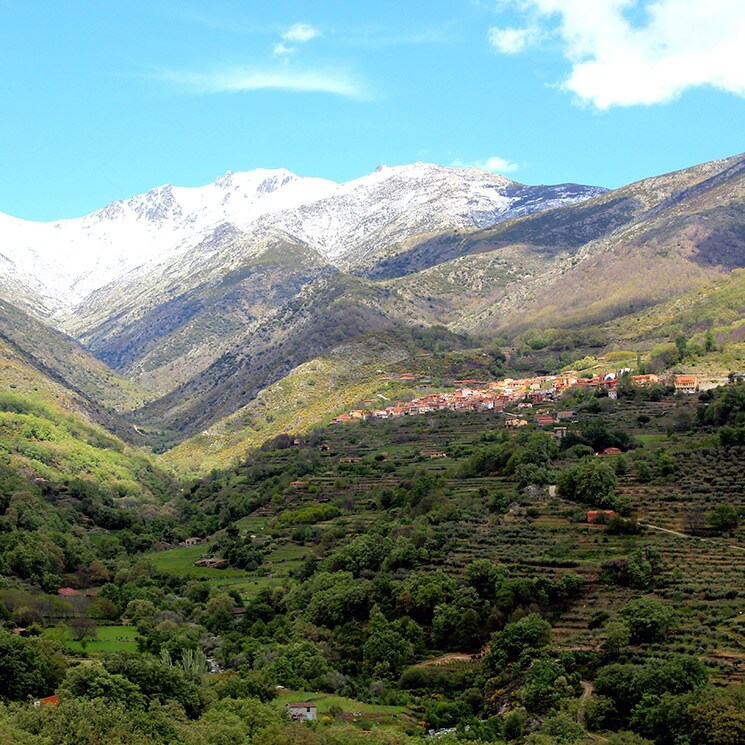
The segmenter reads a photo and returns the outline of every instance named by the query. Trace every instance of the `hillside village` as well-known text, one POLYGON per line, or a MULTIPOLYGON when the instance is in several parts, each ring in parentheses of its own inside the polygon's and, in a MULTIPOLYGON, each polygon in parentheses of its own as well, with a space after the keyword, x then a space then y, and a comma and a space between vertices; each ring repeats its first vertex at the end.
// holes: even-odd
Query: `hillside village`
MULTIPOLYGON (((332 423, 337 425, 356 420, 385 419, 408 415, 420 415, 440 411, 503 411, 509 407, 517 410, 518 414, 506 420, 507 427, 525 426, 530 420, 539 425, 549 425, 571 417, 573 412, 559 411, 552 414, 543 409, 531 417, 528 412, 535 406, 557 402, 565 391, 572 389, 604 391, 611 400, 618 397, 618 386, 624 378, 635 387, 666 386, 681 395, 690 395, 726 384, 729 378, 700 378, 694 375, 676 375, 672 373, 631 375, 631 368, 622 368, 615 371, 587 378, 574 371, 558 375, 537 376, 518 379, 508 378, 489 382, 470 379, 453 381, 455 390, 429 393, 406 402, 398 402, 382 408, 355 408, 333 419, 332 423)), ((426 384, 430 381, 424 374, 404 372, 399 377, 400 382, 426 384)))

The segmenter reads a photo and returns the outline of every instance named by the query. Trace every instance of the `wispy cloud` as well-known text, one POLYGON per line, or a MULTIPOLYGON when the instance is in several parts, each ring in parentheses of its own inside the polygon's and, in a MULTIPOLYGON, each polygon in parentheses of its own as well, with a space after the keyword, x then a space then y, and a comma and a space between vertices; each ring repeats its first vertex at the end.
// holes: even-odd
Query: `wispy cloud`
POLYGON ((441 44, 447 44, 453 40, 453 31, 448 28, 420 28, 397 31, 375 25, 367 27, 345 30, 339 38, 339 43, 356 48, 376 48, 441 44))
MULTIPOLYGON (((616 106, 649 105, 669 102, 690 88, 707 85, 745 98, 745 4, 740 0, 562 0, 512 0, 512 5, 523 13, 529 25, 541 24, 544 36, 550 34, 561 41, 564 55, 573 67, 561 87, 576 96, 578 101, 604 109, 616 106)), ((499 52, 514 54, 536 41, 536 37, 521 36, 519 32, 529 29, 493 29, 489 33, 489 41, 499 52), (517 31, 511 38, 507 32, 517 31)))
POLYGON ((297 45, 304 44, 313 39, 321 35, 321 32, 316 28, 308 24, 302 23, 296 23, 281 35, 281 41, 275 44, 273 51, 274 55, 280 57, 286 57, 293 54, 297 51, 297 45))
POLYGON ((457 157, 451 164, 453 167, 462 168, 467 168, 471 167, 496 173, 507 173, 515 171, 519 169, 519 165, 511 162, 506 159, 499 156, 494 155, 484 159, 469 161, 465 161, 457 157))
POLYGON ((542 32, 536 25, 523 28, 507 27, 501 28, 495 27, 490 28, 488 34, 489 43, 493 46, 496 51, 505 54, 517 54, 523 51, 527 47, 534 43, 541 37, 542 32))
POLYGON ((210 94, 247 92, 265 90, 281 90, 293 92, 326 93, 356 99, 368 99, 368 92, 363 84, 352 75, 342 70, 323 70, 293 69, 283 67, 279 69, 234 68, 211 72, 165 72, 158 75, 162 81, 193 94, 210 94))
POLYGON ((303 23, 296 23, 281 36, 283 40, 295 43, 304 43, 320 35, 320 31, 313 26, 303 23))
POLYGON ((293 54, 296 52, 296 48, 288 45, 284 44, 284 42, 277 42, 273 48, 273 54, 276 56, 285 56, 293 54))

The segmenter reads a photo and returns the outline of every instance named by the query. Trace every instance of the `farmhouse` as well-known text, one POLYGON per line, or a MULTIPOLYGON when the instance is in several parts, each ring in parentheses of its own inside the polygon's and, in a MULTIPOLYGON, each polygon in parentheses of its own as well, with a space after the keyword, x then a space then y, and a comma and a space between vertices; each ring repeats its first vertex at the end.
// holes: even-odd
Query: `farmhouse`
POLYGON ((536 423, 542 426, 552 424, 556 421, 552 415, 544 414, 540 414, 535 417, 536 423))
POLYGON ((199 560, 194 563, 194 566, 206 568, 221 568, 225 567, 228 563, 226 559, 222 558, 217 558, 214 557, 210 558, 204 558, 199 560))
POLYGON ((678 393, 690 395, 695 393, 698 389, 698 380, 696 376, 678 375, 680 376, 676 376, 674 384, 676 393, 678 393))
POLYGON ((298 721, 315 721, 317 718, 317 705, 313 702, 296 702, 296 703, 287 703, 287 710, 291 719, 298 721))
POLYGON ((34 701, 33 705, 36 707, 54 706, 58 706, 60 702, 60 697, 57 695, 53 695, 34 701))
POLYGON ((632 384, 641 387, 648 387, 657 384, 659 381, 659 377, 655 374, 645 374, 643 375, 639 375, 631 376, 631 380, 632 384))
POLYGON ((616 517, 616 512, 613 510, 590 510, 587 514, 587 523, 601 523, 616 517))
POLYGON ((517 417, 510 417, 505 420, 506 426, 510 428, 515 428, 525 426, 529 425, 528 424, 527 420, 517 417))

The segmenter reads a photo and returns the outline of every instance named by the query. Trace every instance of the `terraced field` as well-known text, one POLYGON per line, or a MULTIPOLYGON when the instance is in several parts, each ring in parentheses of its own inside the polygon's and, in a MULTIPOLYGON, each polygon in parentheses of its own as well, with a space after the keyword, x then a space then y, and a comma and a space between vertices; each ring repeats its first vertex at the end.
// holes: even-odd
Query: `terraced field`
MULTIPOLYGON (((341 426, 317 432, 311 442, 260 456, 286 471, 286 486, 256 513, 239 524, 248 531, 256 531, 257 518, 275 546, 263 566, 274 576, 290 576, 306 556, 322 558, 328 549, 321 536, 333 533, 337 544, 366 531, 393 513, 382 507, 399 486, 430 477, 449 507, 437 526, 443 542, 443 552, 426 566, 460 576, 472 561, 485 558, 506 566, 515 576, 556 578, 568 573, 581 575, 586 584, 585 596, 552 618, 555 640, 562 649, 599 650, 605 638, 603 628, 592 620, 603 614, 613 617, 630 598, 646 593, 610 583, 603 565, 649 547, 661 554, 661 569, 652 595, 680 609, 680 620, 664 643, 642 651, 663 656, 685 651, 702 657, 720 681, 745 681, 745 541, 743 535, 683 537, 649 527, 637 535, 611 535, 603 525, 587 524, 582 505, 555 497, 540 489, 519 490, 511 478, 489 477, 463 478, 459 471, 462 463, 502 427, 502 415, 492 412, 459 414, 445 413, 341 426), (275 520, 280 514, 320 503, 338 505, 341 515, 304 527, 281 528, 275 520), (298 479, 293 477, 298 462, 312 450, 318 466, 298 479), (431 458, 427 451, 445 452, 447 457, 431 458), (508 505, 495 511, 496 502, 508 505)), ((666 433, 671 420, 693 403, 671 399, 649 405, 619 403, 605 418, 640 435, 630 468, 619 479, 619 492, 631 499, 632 519, 684 534, 692 511, 710 509, 721 501, 745 501, 742 469, 745 453, 698 447, 701 438, 666 433), (661 448, 675 455, 675 476, 641 481, 633 467, 636 457, 661 448), (636 420, 643 411, 651 418, 643 427, 636 420)))

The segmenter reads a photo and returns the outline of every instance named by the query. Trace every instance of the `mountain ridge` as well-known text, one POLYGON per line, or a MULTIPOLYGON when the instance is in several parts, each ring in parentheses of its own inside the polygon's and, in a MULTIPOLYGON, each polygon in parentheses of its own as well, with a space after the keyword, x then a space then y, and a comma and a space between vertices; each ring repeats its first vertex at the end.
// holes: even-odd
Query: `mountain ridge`
POLYGON ((383 167, 368 175, 341 184, 311 177, 299 177, 284 169, 228 173, 204 187, 178 187, 166 184, 126 200, 116 201, 84 217, 39 224, 0 214, 0 231, 4 238, 0 276, 8 301, 22 299, 25 307, 41 317, 64 318, 94 292, 131 274, 166 265, 191 251, 220 224, 227 222, 243 232, 281 230, 325 255, 333 263, 346 261, 350 252, 366 253, 425 228, 482 227, 510 216, 513 202, 517 213, 541 209, 547 204, 577 201, 602 191, 602 187, 529 187, 485 171, 416 163, 405 166, 383 167))

